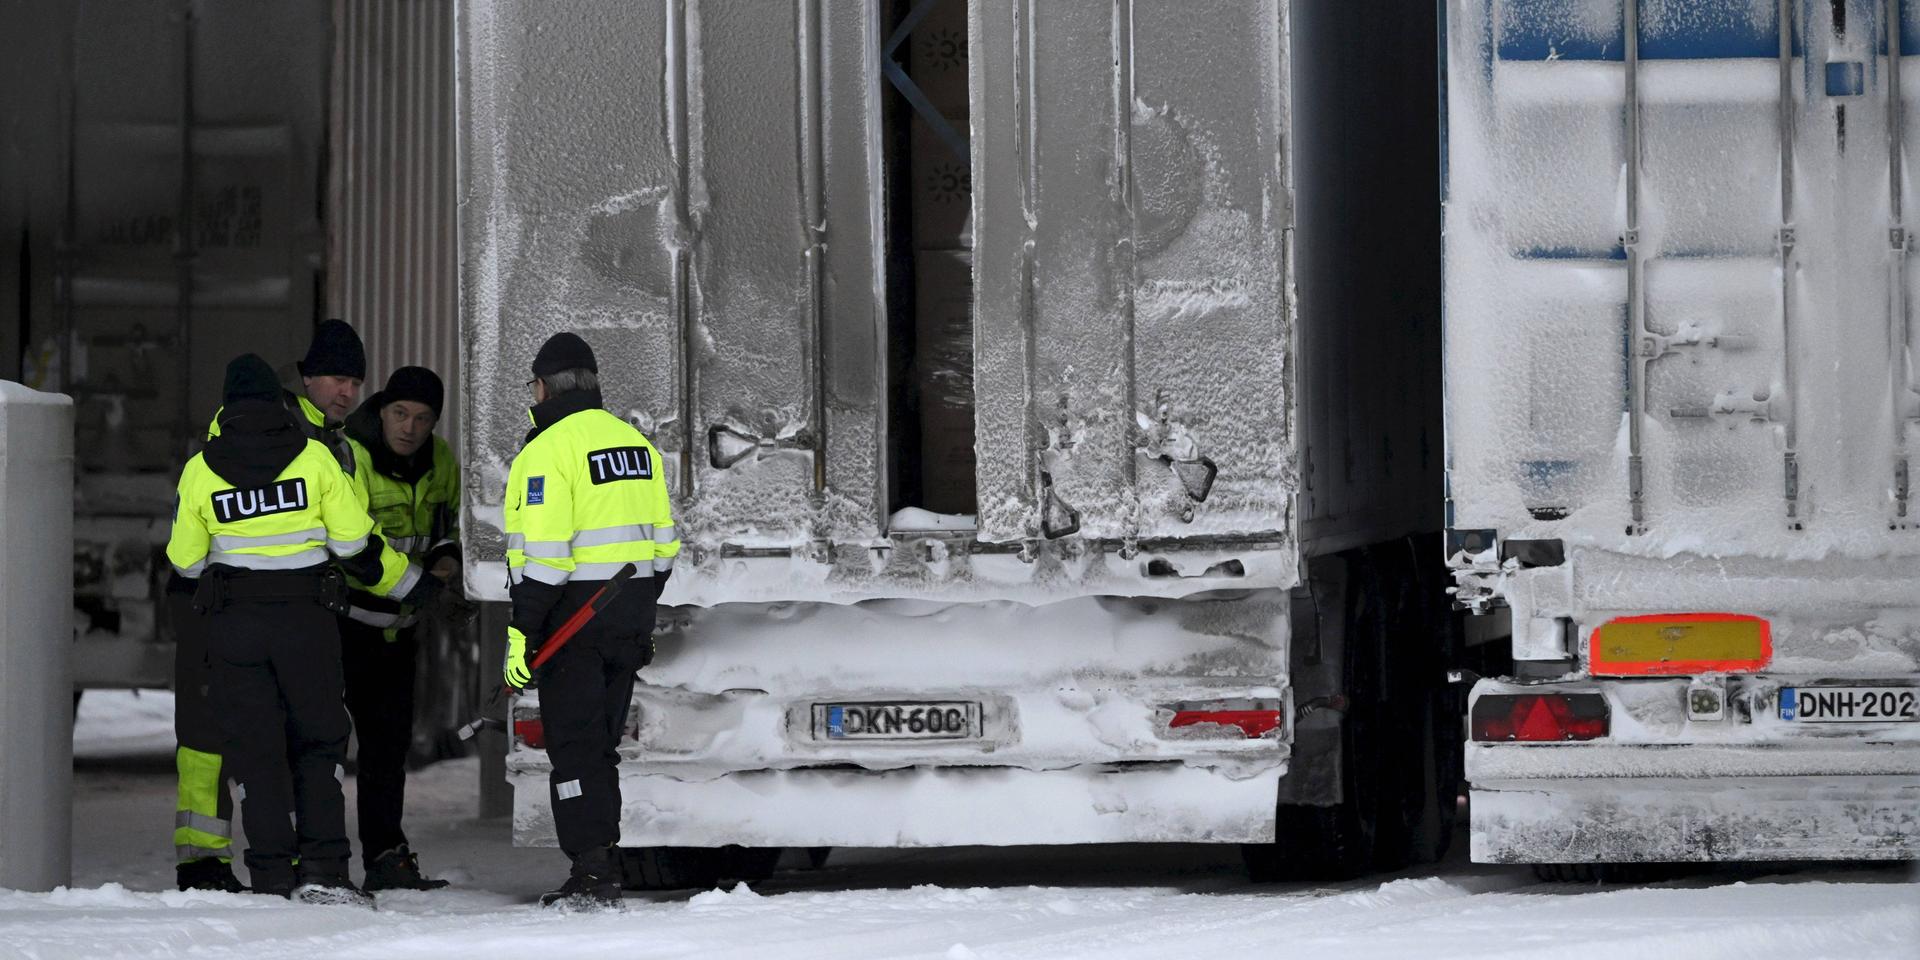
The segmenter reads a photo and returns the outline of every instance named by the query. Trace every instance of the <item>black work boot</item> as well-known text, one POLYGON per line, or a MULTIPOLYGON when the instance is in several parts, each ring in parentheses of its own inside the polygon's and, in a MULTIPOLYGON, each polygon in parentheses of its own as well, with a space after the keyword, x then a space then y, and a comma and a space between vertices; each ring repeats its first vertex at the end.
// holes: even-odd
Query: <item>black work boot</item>
POLYGON ((205 857, 181 862, 176 867, 178 889, 182 891, 193 890, 239 893, 246 892, 248 888, 239 882, 229 863, 216 857, 205 857))
POLYGON ((539 902, 544 906, 581 910, 619 910, 622 902, 621 879, 613 848, 604 848, 583 854, 575 859, 568 879, 560 888, 542 895, 539 902))
POLYGON ((367 867, 363 888, 369 892, 385 890, 428 890, 444 888, 450 884, 447 880, 425 878, 420 871, 418 858, 407 845, 403 844, 378 855, 367 867))
POLYGON ((250 891, 255 894, 289 898, 299 883, 294 866, 290 861, 277 859, 269 861, 251 861, 247 863, 251 884, 250 891))
POLYGON ((347 874, 345 862, 312 869, 304 862, 299 872, 299 884, 292 892, 292 899, 307 904, 360 906, 372 909, 375 905, 374 896, 352 884, 347 874))

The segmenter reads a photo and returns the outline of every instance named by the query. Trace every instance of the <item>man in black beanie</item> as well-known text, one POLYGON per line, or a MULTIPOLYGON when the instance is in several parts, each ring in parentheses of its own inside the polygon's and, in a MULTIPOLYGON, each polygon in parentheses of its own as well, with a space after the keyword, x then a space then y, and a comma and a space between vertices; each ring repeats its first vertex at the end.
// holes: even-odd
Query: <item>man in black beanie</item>
MULTIPOLYGON (((340 620, 346 699, 358 735, 357 810, 367 890, 440 888, 448 882, 424 877, 402 829, 407 758, 412 739, 417 632, 423 611, 355 588, 348 615, 340 620)), ((345 429, 378 531, 392 546, 445 582, 458 576, 461 555, 458 528, 460 471, 447 443, 433 433, 445 403, 442 380, 426 367, 408 366, 393 371, 385 386, 347 419, 345 429)))
POLYGON ((341 319, 327 319, 317 326, 306 356, 297 364, 309 401, 332 423, 342 423, 353 408, 366 374, 366 361, 363 343, 355 330, 341 319))
POLYGON ((193 584, 193 608, 202 618, 209 663, 208 700, 223 732, 222 755, 238 784, 249 846, 245 856, 255 891, 319 903, 373 903, 349 881, 343 791, 338 776, 351 726, 343 704, 339 637, 332 613, 345 601, 341 571, 369 585, 372 592, 408 604, 425 604, 440 587, 385 544, 348 478, 328 451, 304 435, 283 403, 266 362, 249 353, 229 365, 218 434, 184 468, 177 488, 176 512, 166 551, 176 577, 193 584))
MULTIPOLYGON (((180 889, 244 890, 231 870, 231 803, 225 781, 232 779, 220 749, 221 734, 209 707, 205 619, 191 608, 191 584, 177 575, 168 580, 166 612, 176 643, 175 688, 179 695, 175 724, 178 797, 173 837, 178 859, 176 881, 180 889)), ((321 442, 350 477, 356 472, 354 456, 340 426, 359 391, 366 371, 362 341, 350 325, 332 318, 317 326, 305 357, 297 365, 303 383, 300 394, 284 388, 266 361, 251 353, 229 364, 222 394, 226 404, 254 401, 277 403, 289 414, 289 422, 308 438, 321 442)), ((220 436, 226 408, 222 407, 207 430, 208 439, 220 436)))
POLYGON ((681 549, 658 451, 638 429, 604 408, 594 355, 584 340, 570 332, 555 335, 540 348, 532 364, 532 428, 510 467, 503 520, 512 606, 503 680, 518 689, 535 680, 530 665, 544 640, 591 602, 598 611, 539 669, 540 707, 550 763, 550 798, 558 844, 572 862, 567 881, 541 898, 542 904, 616 909, 621 899, 619 852, 623 807, 619 783, 619 748, 638 671, 651 660, 655 605, 681 549), (615 594, 602 596, 630 566, 633 578, 615 594))
MULTIPOLYGON (((281 390, 276 394, 294 416, 303 433, 326 446, 350 477, 356 474, 356 466, 351 449, 342 431, 344 421, 358 399, 366 371, 366 358, 362 341, 352 326, 339 319, 328 319, 317 325, 305 357, 295 365, 300 378, 300 391, 281 390)), ((219 416, 218 412, 208 431, 209 438, 220 434, 219 416)))
MULTIPOLYGON (((233 893, 246 891, 232 870, 232 799, 227 783, 234 778, 225 760, 224 733, 210 698, 211 669, 205 618, 192 607, 199 580, 186 578, 177 570, 170 573, 163 606, 175 640, 175 711, 177 798, 173 837, 177 857, 176 878, 179 889, 215 890, 233 893)), ((251 353, 230 362, 225 375, 223 399, 238 410, 253 409, 258 413, 266 403, 278 412, 290 434, 293 424, 279 404, 283 391, 270 366, 251 353)))
POLYGON ((303 396, 291 397, 308 428, 308 435, 326 445, 350 476, 358 471, 341 428, 358 398, 366 373, 365 349, 357 332, 341 319, 327 319, 317 326, 305 357, 297 365, 303 388, 303 396))

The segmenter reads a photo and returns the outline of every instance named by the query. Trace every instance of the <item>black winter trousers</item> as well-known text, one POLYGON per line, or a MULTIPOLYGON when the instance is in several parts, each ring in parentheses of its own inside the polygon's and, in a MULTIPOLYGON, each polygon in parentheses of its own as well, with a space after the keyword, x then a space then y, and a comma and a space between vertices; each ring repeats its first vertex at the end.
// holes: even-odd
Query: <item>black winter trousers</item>
POLYGON ((248 844, 245 859, 255 889, 290 889, 297 878, 346 878, 350 847, 345 830, 344 797, 340 779, 351 724, 342 702, 343 685, 339 638, 334 615, 313 602, 240 601, 209 614, 206 624, 211 666, 210 700, 226 736, 226 765, 239 787, 239 801, 248 844))
POLYGON ((648 662, 650 632, 638 635, 578 635, 542 667, 538 678, 541 714, 551 766, 550 794, 559 846, 580 867, 605 870, 604 850, 619 841, 621 814, 617 748, 624 732, 638 670, 648 662))
POLYGON ((416 629, 411 627, 398 631, 395 640, 388 642, 385 630, 340 617, 338 621, 341 636, 346 702, 358 742, 356 805, 363 862, 370 866, 378 855, 408 842, 401 825, 405 798, 406 764, 412 738, 416 652, 416 629))

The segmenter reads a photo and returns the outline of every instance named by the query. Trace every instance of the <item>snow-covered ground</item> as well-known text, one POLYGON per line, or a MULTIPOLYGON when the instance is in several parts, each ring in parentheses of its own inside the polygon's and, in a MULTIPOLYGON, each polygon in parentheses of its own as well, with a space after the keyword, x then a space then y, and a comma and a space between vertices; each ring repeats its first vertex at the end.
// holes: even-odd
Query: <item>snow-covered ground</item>
POLYGON ((1538 884, 1523 870, 1474 866, 1461 859, 1406 875, 1331 886, 1245 884, 1232 849, 1203 847, 973 848, 935 851, 841 851, 822 871, 788 870, 753 889, 628 897, 625 914, 557 916, 528 902, 563 871, 557 852, 509 847, 507 822, 474 819, 475 761, 448 762, 414 774, 407 825, 428 871, 456 880, 453 891, 384 895, 378 911, 301 906, 262 897, 171 893, 170 698, 150 692, 141 695, 94 693, 83 704, 76 737, 75 888, 48 894, 0 892, 0 956, 37 958, 134 956, 357 957, 701 957, 859 958, 1299 956, 1359 960, 1372 957, 1674 957, 1920 958, 1920 877, 1904 867, 1718 871, 1652 885, 1620 887, 1538 884))

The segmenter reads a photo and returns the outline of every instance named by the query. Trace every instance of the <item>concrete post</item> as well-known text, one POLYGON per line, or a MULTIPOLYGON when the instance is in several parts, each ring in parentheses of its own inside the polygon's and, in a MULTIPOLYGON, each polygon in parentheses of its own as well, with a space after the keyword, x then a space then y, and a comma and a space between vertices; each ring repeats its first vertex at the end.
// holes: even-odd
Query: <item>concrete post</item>
POLYGON ((41 892, 70 883, 71 873, 72 721, 72 604, 74 409, 69 396, 39 392, 13 382, 0 380, 0 729, 7 739, 0 758, 0 887, 41 892))

